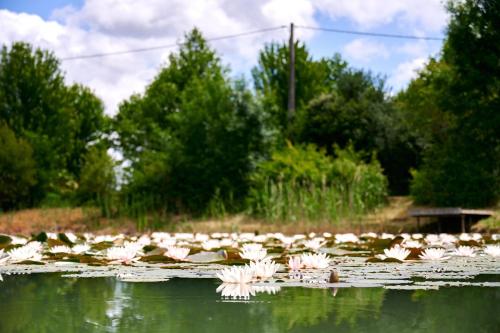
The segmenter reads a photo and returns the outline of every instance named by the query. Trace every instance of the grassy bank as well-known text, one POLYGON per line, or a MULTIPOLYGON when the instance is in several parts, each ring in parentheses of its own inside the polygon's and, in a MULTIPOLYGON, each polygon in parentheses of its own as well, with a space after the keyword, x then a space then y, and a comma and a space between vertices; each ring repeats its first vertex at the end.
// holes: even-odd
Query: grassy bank
MULTIPOLYGON (((350 219, 344 219, 327 222, 315 223, 299 221, 287 223, 275 223, 265 220, 252 218, 243 214, 233 215, 226 215, 216 219, 193 219, 186 216, 176 216, 166 220, 159 221, 153 216, 145 216, 141 219, 119 218, 105 218, 101 216, 99 208, 46 208, 23 210, 0 215, 0 233, 32 235, 42 231, 68 231, 81 232, 90 231, 100 233, 115 233, 119 232, 129 234, 140 232, 158 230, 173 232, 257 232, 261 233, 268 232, 298 233, 319 232, 350 232, 359 233, 368 231, 397 233, 402 232, 416 232, 416 224, 414 219, 409 218, 407 213, 414 205, 409 197, 389 197, 388 204, 369 213, 350 219)), ((495 215, 474 225, 472 231, 487 232, 500 232, 500 208, 493 208, 495 215)))
POLYGON ((228 215, 215 219, 192 219, 186 216, 175 216, 167 220, 157 221, 154 216, 146 216, 140 219, 120 218, 105 218, 101 216, 99 208, 40 208, 7 213, 0 215, 0 233, 21 234, 31 234, 43 231, 54 231, 71 230, 75 232, 81 232, 90 231, 102 233, 118 232, 129 233, 152 230, 160 230, 180 232, 212 232, 216 231, 231 232, 235 231, 244 232, 272 232, 279 231, 287 233, 328 231, 333 232, 353 232, 376 231, 400 232, 414 227, 413 222, 407 219, 406 212, 411 205, 411 200, 404 197, 392 197, 387 205, 372 212, 349 220, 345 219, 328 222, 314 223, 299 221, 291 223, 274 223, 264 220, 251 218, 243 214, 235 215, 228 215))

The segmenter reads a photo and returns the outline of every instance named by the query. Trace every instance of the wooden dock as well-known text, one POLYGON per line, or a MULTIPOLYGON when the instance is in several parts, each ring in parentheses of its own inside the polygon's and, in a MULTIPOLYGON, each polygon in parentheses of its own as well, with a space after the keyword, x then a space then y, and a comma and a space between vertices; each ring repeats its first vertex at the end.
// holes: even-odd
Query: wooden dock
MULTIPOLYGON (((462 233, 467 231, 466 224, 473 219, 479 219, 486 218, 491 216, 495 213, 489 210, 473 209, 454 208, 447 207, 445 208, 418 208, 409 210, 408 214, 412 217, 415 217, 417 221, 417 229, 420 230, 420 218, 427 217, 445 218, 454 217, 460 218, 461 227, 462 233)), ((440 233, 441 223, 438 219, 438 228, 440 233)))

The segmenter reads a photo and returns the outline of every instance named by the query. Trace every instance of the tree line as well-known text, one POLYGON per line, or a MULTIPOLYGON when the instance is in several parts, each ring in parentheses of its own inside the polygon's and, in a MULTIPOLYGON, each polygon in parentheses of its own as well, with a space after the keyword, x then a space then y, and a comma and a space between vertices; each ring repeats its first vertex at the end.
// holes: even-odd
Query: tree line
POLYGON ((443 48, 438 56, 431 58, 406 89, 392 97, 383 77, 352 67, 339 54, 314 60, 303 42, 295 42, 296 72, 296 111, 292 119, 287 116, 289 49, 286 43, 269 43, 259 53, 257 65, 252 70, 252 84, 243 78, 235 78, 196 28, 187 34, 178 52, 173 53, 144 91, 123 101, 115 117, 105 116, 102 101, 88 88, 78 84, 66 85, 59 60, 50 52, 19 41, 1 49, 0 64, 0 209, 5 210, 42 206, 73 205, 99 205, 107 213, 206 214, 247 211, 255 215, 280 220, 307 219, 330 219, 353 212, 361 213, 383 203, 387 194, 411 194, 419 204, 474 207, 496 204, 500 196, 500 7, 497 1, 467 1, 448 4, 451 18, 443 48), (107 153, 110 148, 120 151, 127 162, 119 186, 116 180, 116 164, 107 153))

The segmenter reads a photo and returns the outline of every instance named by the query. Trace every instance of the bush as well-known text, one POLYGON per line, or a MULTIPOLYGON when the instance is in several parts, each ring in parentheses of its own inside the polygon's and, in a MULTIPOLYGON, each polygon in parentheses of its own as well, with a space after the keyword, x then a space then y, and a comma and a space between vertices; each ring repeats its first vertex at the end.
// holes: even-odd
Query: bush
POLYGON ((498 165, 495 161, 495 154, 478 153, 476 145, 470 143, 472 139, 467 142, 460 142, 465 140, 457 138, 439 146, 435 146, 426 153, 422 167, 417 171, 413 171, 413 179, 411 185, 411 193, 417 204, 423 204, 439 206, 484 207, 496 204, 500 196, 500 178, 498 174, 498 165))
POLYGON ((252 177, 253 184, 248 201, 249 209, 253 215, 273 221, 331 221, 364 213, 384 202, 387 192, 387 181, 377 160, 373 157, 370 163, 363 163, 360 153, 356 153, 351 146, 344 150, 335 147, 335 159, 329 156, 322 150, 317 150, 314 145, 300 146, 294 147, 289 143, 286 148, 273 154, 271 160, 261 163, 252 177))
POLYGON ((98 204, 105 216, 109 215, 109 202, 115 188, 115 181, 114 164, 111 158, 104 149, 94 146, 89 149, 84 157, 84 163, 82 168, 78 190, 78 195, 80 203, 89 203, 98 204))
POLYGON ((35 177, 36 172, 32 149, 28 142, 24 140, 16 138, 14 132, 5 124, 0 124, 0 209, 5 210, 15 208, 28 204, 28 195, 31 188, 36 182, 35 177))

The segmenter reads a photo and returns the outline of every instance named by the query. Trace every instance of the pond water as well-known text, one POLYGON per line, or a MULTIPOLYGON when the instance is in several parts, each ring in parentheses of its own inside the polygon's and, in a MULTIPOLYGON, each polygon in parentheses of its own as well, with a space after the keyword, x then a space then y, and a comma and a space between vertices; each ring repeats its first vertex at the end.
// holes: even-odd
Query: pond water
MULTIPOLYGON (((138 283, 123 282, 113 277, 95 278, 80 278, 62 277, 58 274, 4 275, 4 281, 0 285, 0 333, 27 332, 218 332, 361 332, 500 332, 500 287, 442 287, 437 290, 396 290, 380 288, 321 288, 287 287, 262 289, 249 299, 230 299, 221 296, 220 281, 213 279, 193 279, 173 278, 166 282, 138 283)), ((498 281, 498 275, 491 275, 485 279, 498 281)))

